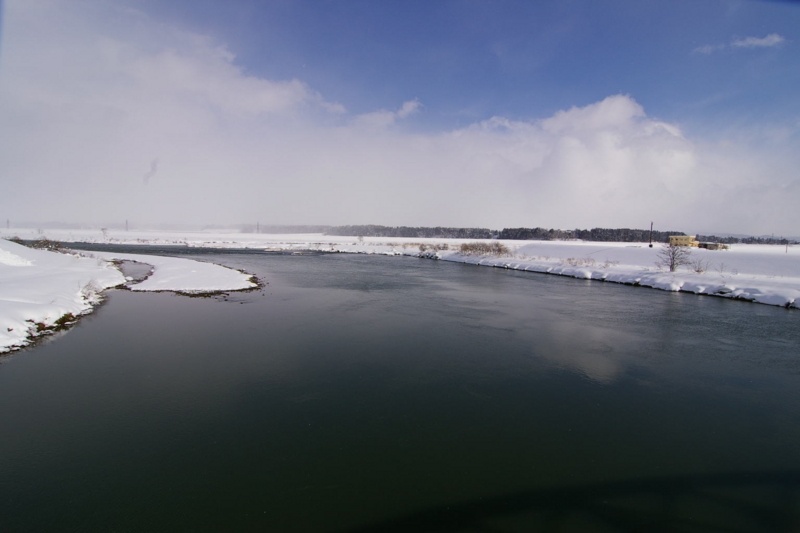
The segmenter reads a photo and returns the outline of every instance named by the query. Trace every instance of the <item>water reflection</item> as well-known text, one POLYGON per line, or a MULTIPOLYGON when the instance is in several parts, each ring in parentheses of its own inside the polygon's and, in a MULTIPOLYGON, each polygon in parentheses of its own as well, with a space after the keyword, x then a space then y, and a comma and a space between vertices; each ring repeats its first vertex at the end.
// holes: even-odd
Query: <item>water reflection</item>
POLYGON ((573 370, 600 384, 611 384, 625 372, 625 354, 632 350, 640 349, 644 342, 627 333, 605 327, 599 327, 564 321, 554 321, 547 324, 547 328, 537 328, 534 352, 540 357, 547 359, 556 366, 573 370))

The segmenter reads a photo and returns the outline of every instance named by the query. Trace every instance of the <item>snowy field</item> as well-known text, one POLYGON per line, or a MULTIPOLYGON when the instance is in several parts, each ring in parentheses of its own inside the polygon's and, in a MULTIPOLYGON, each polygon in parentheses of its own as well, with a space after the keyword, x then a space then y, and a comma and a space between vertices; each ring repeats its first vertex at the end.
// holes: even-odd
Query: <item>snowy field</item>
POLYGON ((800 246, 747 245, 743 244, 732 245, 730 250, 692 249, 690 259, 695 265, 683 265, 674 273, 658 265, 660 245, 656 244, 653 249, 642 243, 611 243, 572 241, 492 241, 502 243, 511 251, 509 256, 463 255, 458 250, 462 243, 476 241, 465 239, 442 239, 326 236, 321 234, 290 234, 282 235, 242 233, 133 231, 2 229, 0 237, 18 236, 24 239, 48 238, 66 243, 73 242, 163 245, 184 245, 188 247, 241 248, 268 250, 315 250, 337 252, 417 256, 457 262, 629 284, 671 291, 683 291, 745 300, 790 308, 800 308, 800 246))
POLYGON ((152 265, 154 270, 150 277, 139 284, 131 285, 131 290, 153 291, 204 292, 252 288, 256 286, 247 275, 221 266, 185 259, 156 257, 145 255, 96 253, 69 254, 29 248, 0 238, 0 353, 27 345, 35 338, 68 326, 80 316, 89 312, 101 301, 101 292, 105 289, 123 284, 128 280, 109 260, 114 259, 134 260, 152 265))

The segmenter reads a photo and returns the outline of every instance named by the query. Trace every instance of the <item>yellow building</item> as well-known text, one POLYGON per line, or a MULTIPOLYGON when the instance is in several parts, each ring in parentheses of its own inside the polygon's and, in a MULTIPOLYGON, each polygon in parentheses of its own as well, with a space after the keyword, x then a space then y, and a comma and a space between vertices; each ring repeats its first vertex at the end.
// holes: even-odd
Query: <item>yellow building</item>
POLYGON ((673 236, 669 236, 669 241, 670 245, 678 246, 693 247, 698 247, 699 243, 694 236, 673 236))

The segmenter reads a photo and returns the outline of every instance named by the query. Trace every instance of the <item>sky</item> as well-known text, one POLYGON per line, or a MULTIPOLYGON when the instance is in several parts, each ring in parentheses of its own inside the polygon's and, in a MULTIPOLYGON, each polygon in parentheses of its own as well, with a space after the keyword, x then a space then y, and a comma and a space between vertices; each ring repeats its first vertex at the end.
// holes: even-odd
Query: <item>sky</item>
POLYGON ((571 0, 551 2, 461 0, 343 1, 171 0, 7 0, 0 5, 0 218, 12 221, 60 221, 101 226, 129 221, 136 226, 159 224, 370 224, 428 226, 592 228, 627 227, 712 233, 800 236, 800 3, 746 0, 571 0))

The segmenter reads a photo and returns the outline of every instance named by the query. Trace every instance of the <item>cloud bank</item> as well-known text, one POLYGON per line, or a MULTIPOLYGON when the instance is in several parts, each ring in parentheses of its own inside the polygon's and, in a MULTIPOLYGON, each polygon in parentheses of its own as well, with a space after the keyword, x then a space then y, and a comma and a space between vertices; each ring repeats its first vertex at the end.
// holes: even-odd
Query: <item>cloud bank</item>
POLYGON ((798 234, 800 183, 796 177, 797 157, 754 150, 735 142, 709 144, 685 136, 678 125, 654 119, 631 95, 617 94, 541 118, 520 121, 496 116, 452 131, 423 132, 413 126, 431 111, 415 99, 356 117, 349 114, 344 105, 328 100, 301 80, 270 80, 248 73, 225 46, 205 36, 174 28, 116 3, 42 2, 6 2, 0 75, 0 175, 3 181, 0 215, 13 220, 56 220, 103 224, 128 219, 137 224, 162 223, 223 224, 227 223, 441 225, 459 226, 646 227, 652 219, 662 229, 798 234))

